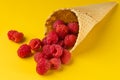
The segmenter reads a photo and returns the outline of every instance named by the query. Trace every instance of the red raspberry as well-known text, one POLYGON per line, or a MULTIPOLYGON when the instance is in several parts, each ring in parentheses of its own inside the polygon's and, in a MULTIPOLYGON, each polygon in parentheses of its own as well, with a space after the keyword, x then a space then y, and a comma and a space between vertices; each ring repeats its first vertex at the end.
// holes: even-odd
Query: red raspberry
POLYGON ((53 28, 55 28, 59 25, 63 24, 65 23, 61 20, 56 20, 53 24, 53 28))
POLYGON ((31 49, 36 51, 40 49, 41 43, 40 39, 36 38, 34 39, 32 39, 29 43, 29 44, 31 48, 31 49))
POLYGON ((63 38, 68 34, 69 30, 69 29, 66 25, 62 24, 60 26, 59 24, 56 28, 56 32, 61 39, 65 39, 63 38))
POLYGON ((41 58, 37 64, 36 68, 36 72, 41 75, 44 75, 46 72, 47 74, 47 72, 50 68, 50 64, 48 60, 44 58, 41 58))
POLYGON ((71 58, 71 54, 66 48, 65 50, 64 48, 63 53, 61 57, 61 62, 64 64, 68 64, 70 62, 71 58))
POLYGON ((25 44, 24 44, 20 46, 17 51, 19 57, 23 58, 27 57, 31 55, 31 49, 29 45, 25 44))
POLYGON ((58 37, 55 31, 52 31, 48 33, 47 38, 47 44, 54 44, 58 42, 58 37))
POLYGON ((24 37, 23 33, 19 32, 15 30, 10 30, 8 33, 8 38, 13 41, 17 43, 21 42, 23 39, 23 35, 24 37))
POLYGON ((50 46, 50 52, 52 53, 53 57, 57 57, 57 58, 61 56, 63 52, 63 49, 60 45, 54 44, 50 46))
POLYGON ((76 22, 70 22, 72 23, 68 23, 69 30, 73 33, 75 34, 78 33, 79 27, 78 23, 76 22))
POLYGON ((50 45, 44 45, 42 51, 44 55, 45 53, 45 57, 48 59, 52 58, 53 57, 50 51, 50 45))
POLYGON ((41 44, 43 44, 41 46, 47 45, 47 37, 44 37, 42 40, 41 44))
POLYGON ((73 46, 74 46, 74 45, 76 41, 77 36, 76 38, 76 36, 71 34, 72 35, 67 35, 64 40, 65 47, 69 48, 73 46))
POLYGON ((52 58, 50 61, 51 65, 51 68, 57 70, 59 70, 61 67, 61 60, 58 58, 52 58))
POLYGON ((45 56, 42 52, 38 52, 34 54, 34 59, 38 64, 38 62, 40 59, 45 57, 45 56))

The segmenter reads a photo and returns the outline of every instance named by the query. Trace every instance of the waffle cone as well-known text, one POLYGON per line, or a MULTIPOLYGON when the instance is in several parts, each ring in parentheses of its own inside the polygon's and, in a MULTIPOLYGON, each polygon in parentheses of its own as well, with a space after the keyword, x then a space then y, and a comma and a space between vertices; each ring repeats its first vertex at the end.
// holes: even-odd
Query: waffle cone
POLYGON ((93 28, 93 27, 103 19, 116 5, 118 3, 114 2, 106 2, 108 3, 97 4, 86 6, 82 6, 73 8, 61 9, 56 11, 50 16, 46 22, 46 34, 52 29, 52 25, 55 20, 60 19, 64 21, 65 22, 69 22, 78 21, 79 25, 79 31, 77 39, 75 44, 70 50, 70 52, 74 51, 77 46, 82 42, 87 35, 93 28), (67 19, 68 18, 70 19, 67 19))

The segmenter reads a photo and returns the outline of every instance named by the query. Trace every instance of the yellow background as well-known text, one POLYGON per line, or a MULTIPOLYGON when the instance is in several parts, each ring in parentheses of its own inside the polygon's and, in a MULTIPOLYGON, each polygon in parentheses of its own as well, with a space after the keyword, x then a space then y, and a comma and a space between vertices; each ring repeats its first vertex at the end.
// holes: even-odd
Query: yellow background
POLYGON ((69 65, 65 65, 61 71, 54 71, 47 75, 43 76, 37 74, 35 70, 36 64, 34 61, 33 57, 28 58, 26 59, 22 59, 18 57, 16 52, 18 48, 20 45, 8 40, 7 35, 8 30, 14 29, 23 32, 27 40, 23 43, 27 43, 33 38, 37 38, 35 37, 42 39, 44 36, 44 27, 45 21, 52 12, 57 9, 62 8, 78 6, 82 5, 86 5, 96 3, 100 3, 109 1, 111 0, 32 0, 4 0, 0 0, 0 80, 120 80, 120 6, 118 5, 114 11, 113 9, 113 13, 104 19, 102 22, 95 26, 95 27, 92 31, 83 42, 79 48, 79 54, 73 57, 72 63, 69 65))

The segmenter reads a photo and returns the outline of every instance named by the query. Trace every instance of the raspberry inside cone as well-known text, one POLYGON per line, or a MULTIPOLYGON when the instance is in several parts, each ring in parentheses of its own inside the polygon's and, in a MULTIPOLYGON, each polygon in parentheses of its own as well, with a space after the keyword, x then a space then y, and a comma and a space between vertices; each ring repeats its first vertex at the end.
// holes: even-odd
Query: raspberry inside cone
MULTIPOLYGON (((50 69, 59 70, 61 68, 61 64, 69 64, 69 63, 71 59, 71 52, 70 54, 69 49, 73 47, 76 41, 78 32, 78 22, 74 22, 66 23, 64 21, 60 20, 56 20, 56 22, 55 20, 52 27, 54 28, 42 39, 42 51, 35 54, 34 58, 37 63, 37 72, 42 75, 47 72, 48 68, 46 69, 41 69, 44 67, 40 66, 38 68, 39 63, 38 65, 38 62, 43 58, 49 61, 50 65, 50 69)), ((47 65, 41 64, 45 67, 49 66, 46 64, 47 65)))
MULTIPOLYGON (((49 61, 50 65, 50 69, 59 70, 61 68, 61 64, 69 64, 71 59, 71 54, 69 50, 74 46, 76 41, 79 29, 79 24, 78 26, 77 18, 75 14, 68 10, 61 10, 56 12, 48 19, 46 24, 47 28, 47 32, 45 36, 42 40, 42 48, 41 52, 35 54, 35 58, 34 56, 36 62, 38 63, 41 58, 43 58, 49 61), (63 13, 65 14, 62 14, 63 13), (57 16, 58 15, 60 16, 57 16)), ((42 72, 46 73, 47 71, 42 70, 42 67, 39 67, 37 72, 40 74, 42 74, 38 72, 40 72, 41 69, 42 71, 42 72)), ((45 66, 43 67, 45 67, 49 66, 47 65, 45 66)))

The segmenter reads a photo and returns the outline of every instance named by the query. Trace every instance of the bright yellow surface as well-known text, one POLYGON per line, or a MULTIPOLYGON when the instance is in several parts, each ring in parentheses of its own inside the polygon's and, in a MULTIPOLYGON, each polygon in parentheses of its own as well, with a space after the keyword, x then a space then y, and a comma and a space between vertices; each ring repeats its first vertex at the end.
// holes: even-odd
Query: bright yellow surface
POLYGON ((107 1, 101 0, 32 0, 1 0, 0 3, 0 80, 120 80, 120 6, 118 5, 111 15, 103 20, 100 24, 98 24, 94 30, 90 33, 81 45, 79 50, 79 55, 73 57, 73 59, 72 64, 63 66, 63 70, 59 71, 54 71, 50 74, 45 76, 38 75, 35 70, 36 64, 34 61, 33 57, 25 59, 22 59, 18 57, 16 52, 18 47, 21 45, 17 44, 8 40, 7 35, 8 30, 14 29, 23 32, 27 40, 23 43, 27 43, 33 38, 37 38, 35 37, 42 39, 44 36, 44 25, 45 21, 50 14, 55 10, 60 8, 78 6, 82 5, 86 5, 96 3, 106 2, 111 0, 105 0, 107 1))

